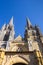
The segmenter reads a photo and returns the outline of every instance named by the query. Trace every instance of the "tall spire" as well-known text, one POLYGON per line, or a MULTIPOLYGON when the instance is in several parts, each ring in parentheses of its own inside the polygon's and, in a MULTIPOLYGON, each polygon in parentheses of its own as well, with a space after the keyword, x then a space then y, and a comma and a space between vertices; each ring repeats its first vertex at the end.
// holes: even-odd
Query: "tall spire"
POLYGON ((13 26, 13 15, 9 23, 10 26, 13 26))
POLYGON ((10 34, 9 39, 9 40, 13 40, 14 38, 15 33, 14 29, 13 18, 14 17, 12 17, 9 23, 10 34))
POLYGON ((26 18, 27 26, 29 29, 32 25, 30 21, 29 18, 26 18))
MULTIPOLYGON (((3 40, 6 41, 8 40, 13 41, 15 33, 14 29, 13 18, 14 17, 12 17, 8 25, 7 26, 6 30, 5 32, 4 30, 5 34, 3 40)), ((6 26, 4 25, 3 27, 5 28, 6 26)), ((3 30, 3 28, 1 29, 3 30)), ((3 32, 3 31, 2 31, 2 32, 3 32)))

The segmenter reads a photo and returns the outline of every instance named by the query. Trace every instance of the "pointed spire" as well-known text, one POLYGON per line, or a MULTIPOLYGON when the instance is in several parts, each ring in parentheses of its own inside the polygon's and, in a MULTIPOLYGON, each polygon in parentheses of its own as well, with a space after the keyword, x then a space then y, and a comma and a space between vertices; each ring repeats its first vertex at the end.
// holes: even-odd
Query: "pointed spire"
POLYGON ((9 23, 8 29, 10 30, 10 34, 9 39, 11 42, 13 40, 15 35, 14 26, 13 21, 13 17, 12 17, 9 23))
POLYGON ((26 18, 27 23, 27 27, 30 28, 32 25, 29 19, 30 18, 26 18))
POLYGON ((6 25, 5 23, 2 27, 2 31, 5 29, 6 25))
POLYGON ((13 15, 9 23, 10 26, 13 26, 13 15))

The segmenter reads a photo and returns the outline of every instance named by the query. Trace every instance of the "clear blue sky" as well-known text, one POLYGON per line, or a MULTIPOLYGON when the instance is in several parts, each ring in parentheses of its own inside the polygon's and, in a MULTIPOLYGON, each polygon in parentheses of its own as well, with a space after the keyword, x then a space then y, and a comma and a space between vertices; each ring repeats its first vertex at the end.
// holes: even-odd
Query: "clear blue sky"
POLYGON ((24 31, 26 23, 26 17, 29 17, 32 24, 33 25, 37 24, 38 25, 39 25, 42 32, 43 34, 43 0, 0 0, 0 29, 4 23, 8 23, 12 16, 14 16, 14 22, 15 28, 16 36, 20 34, 23 36, 24 31))

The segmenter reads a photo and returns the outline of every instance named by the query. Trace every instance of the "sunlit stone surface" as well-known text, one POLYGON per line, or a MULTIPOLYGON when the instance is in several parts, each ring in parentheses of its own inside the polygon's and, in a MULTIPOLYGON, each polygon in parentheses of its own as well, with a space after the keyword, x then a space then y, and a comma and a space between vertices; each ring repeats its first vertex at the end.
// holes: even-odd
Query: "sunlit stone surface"
POLYGON ((12 17, 9 23, 9 24, 6 25, 6 24, 3 25, 0 31, 0 65, 37 65, 35 64, 39 65, 43 65, 43 36, 40 31, 39 27, 35 26, 37 25, 34 26, 33 27, 29 19, 27 17, 26 20, 26 25, 24 34, 24 38, 19 35, 17 36, 19 37, 15 37, 15 34, 13 21, 13 17, 12 17))

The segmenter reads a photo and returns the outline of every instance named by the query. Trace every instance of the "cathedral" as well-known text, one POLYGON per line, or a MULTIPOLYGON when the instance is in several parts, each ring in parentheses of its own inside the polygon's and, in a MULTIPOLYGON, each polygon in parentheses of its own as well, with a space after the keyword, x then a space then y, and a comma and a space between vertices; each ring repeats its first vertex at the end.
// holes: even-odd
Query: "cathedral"
POLYGON ((40 29, 37 25, 33 26, 28 18, 26 18, 26 24, 24 33, 24 37, 21 37, 19 34, 16 38, 15 35, 14 26, 13 21, 13 17, 12 17, 9 23, 10 24, 4 24, 1 29, 0 32, 0 65, 43 65, 43 35, 40 30, 40 29))

